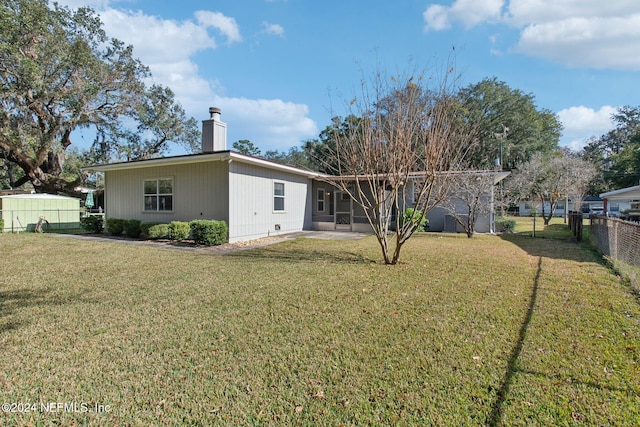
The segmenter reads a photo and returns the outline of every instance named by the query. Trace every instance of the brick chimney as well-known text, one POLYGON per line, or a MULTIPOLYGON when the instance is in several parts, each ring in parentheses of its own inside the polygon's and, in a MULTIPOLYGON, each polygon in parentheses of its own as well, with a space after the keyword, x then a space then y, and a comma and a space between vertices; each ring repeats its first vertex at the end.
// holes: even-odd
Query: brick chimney
POLYGON ((227 125, 220 120, 221 112, 221 108, 212 107, 208 109, 211 117, 207 120, 203 120, 202 125, 202 153, 208 153, 227 150, 227 125))

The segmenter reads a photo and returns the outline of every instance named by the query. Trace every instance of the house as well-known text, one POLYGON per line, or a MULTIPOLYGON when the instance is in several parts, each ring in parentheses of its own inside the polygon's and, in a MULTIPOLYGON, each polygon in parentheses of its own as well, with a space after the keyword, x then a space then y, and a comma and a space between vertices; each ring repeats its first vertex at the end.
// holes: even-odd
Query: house
POLYGON ((625 188, 600 194, 600 196, 603 200, 603 205, 605 213, 610 216, 619 216, 620 212, 626 209, 640 209, 640 185, 636 186, 625 188))
MULTIPOLYGON (((595 196, 588 196, 581 200, 564 199, 559 201, 558 202, 552 216, 557 217, 565 217, 571 211, 575 211, 579 210, 584 214, 588 214, 593 208, 602 208, 603 204, 603 200, 599 197, 595 196), (567 210, 564 209, 566 205, 567 210)), ((542 204, 538 201, 534 202, 530 201, 522 201, 519 203, 518 216, 533 216, 533 207, 535 206, 537 215, 541 215, 542 211, 542 204)), ((545 213, 548 213, 550 209, 550 205, 547 201, 544 205, 544 209, 545 213)))
MULTIPOLYGON (((330 183, 331 177, 317 172, 281 164, 228 150, 226 141, 227 125, 220 120, 221 109, 210 108, 210 119, 203 121, 202 153, 92 166, 86 169, 104 173, 105 193, 105 212, 107 218, 137 219, 144 222, 190 221, 196 219, 209 219, 224 220, 228 225, 230 243, 304 230, 342 230, 367 232, 371 230, 363 210, 352 201, 348 194, 343 193, 330 183)), ((491 232, 492 226, 488 225, 484 229, 491 232)), ((492 223, 492 217, 486 223, 492 223)))

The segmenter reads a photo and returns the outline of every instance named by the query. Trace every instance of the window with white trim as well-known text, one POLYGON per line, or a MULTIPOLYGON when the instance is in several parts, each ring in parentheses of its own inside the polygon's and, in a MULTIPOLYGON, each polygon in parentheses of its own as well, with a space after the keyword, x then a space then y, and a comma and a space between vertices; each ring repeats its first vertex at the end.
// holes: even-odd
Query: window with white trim
POLYGON ((324 188, 318 188, 317 191, 317 211, 320 212, 324 212, 325 210, 325 192, 324 188))
POLYGON ((157 179, 144 179, 144 211, 149 212, 173 211, 173 178, 159 178, 157 179))
POLYGON ((273 189, 274 200, 273 209, 275 211, 285 211, 285 183, 281 182, 274 182, 273 189))

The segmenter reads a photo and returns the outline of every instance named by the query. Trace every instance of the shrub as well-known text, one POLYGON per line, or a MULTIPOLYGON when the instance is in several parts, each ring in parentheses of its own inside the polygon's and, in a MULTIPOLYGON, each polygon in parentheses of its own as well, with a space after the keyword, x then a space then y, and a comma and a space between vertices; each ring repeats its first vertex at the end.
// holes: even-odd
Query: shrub
MULTIPOLYGON (((417 224, 419 219, 422 212, 419 210, 415 210, 415 214, 413 208, 407 208, 404 212, 402 220, 403 224, 404 223, 411 221, 417 224)), ((420 232, 424 232, 426 229, 428 222, 429 222, 425 215, 417 226, 415 231, 420 232)))
POLYGON ((87 216, 83 218, 82 217, 80 222, 83 229, 90 233, 99 234, 103 232, 104 221, 102 216, 87 216))
POLYGON ((0 233, 3 232, 4 228, 4 220, 2 219, 0 219, 0 233))
POLYGON ((155 239, 168 238, 169 236, 169 224, 165 223, 156 223, 151 222, 147 223, 141 223, 142 234, 146 237, 151 239, 155 239))
POLYGON ((190 226, 188 222, 172 221, 168 226, 168 235, 171 240, 179 241, 184 240, 188 238, 190 233, 190 226))
POLYGON ((106 221, 108 233, 112 235, 117 236, 121 235, 124 230, 124 221, 126 220, 115 218, 108 218, 106 221))
POLYGON ((131 238, 139 238, 142 232, 141 225, 141 221, 136 219, 130 219, 124 221, 124 231, 127 236, 131 238))
POLYGON ((195 220, 190 222, 190 227, 192 236, 196 244, 211 245, 220 245, 226 242, 228 229, 227 225, 224 221, 208 220, 195 220))
POLYGON ((510 233, 514 232, 515 228, 516 222, 517 221, 509 219, 501 217, 500 217, 495 219, 495 231, 498 232, 505 232, 510 233))

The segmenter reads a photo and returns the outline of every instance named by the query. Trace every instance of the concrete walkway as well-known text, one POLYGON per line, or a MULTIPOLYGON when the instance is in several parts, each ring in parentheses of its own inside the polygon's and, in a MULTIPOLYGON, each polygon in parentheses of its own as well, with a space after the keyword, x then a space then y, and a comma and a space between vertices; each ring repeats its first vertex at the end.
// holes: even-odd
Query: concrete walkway
POLYGON ((117 243, 141 246, 155 247, 163 249, 183 250, 202 253, 217 254, 225 254, 274 244, 289 240, 300 238, 305 238, 342 241, 349 240, 358 240, 371 235, 366 233, 343 231, 300 231, 243 242, 229 243, 217 246, 201 246, 188 242, 177 242, 166 240, 150 240, 134 239, 120 236, 100 235, 66 234, 52 234, 57 237, 89 241, 117 243))

